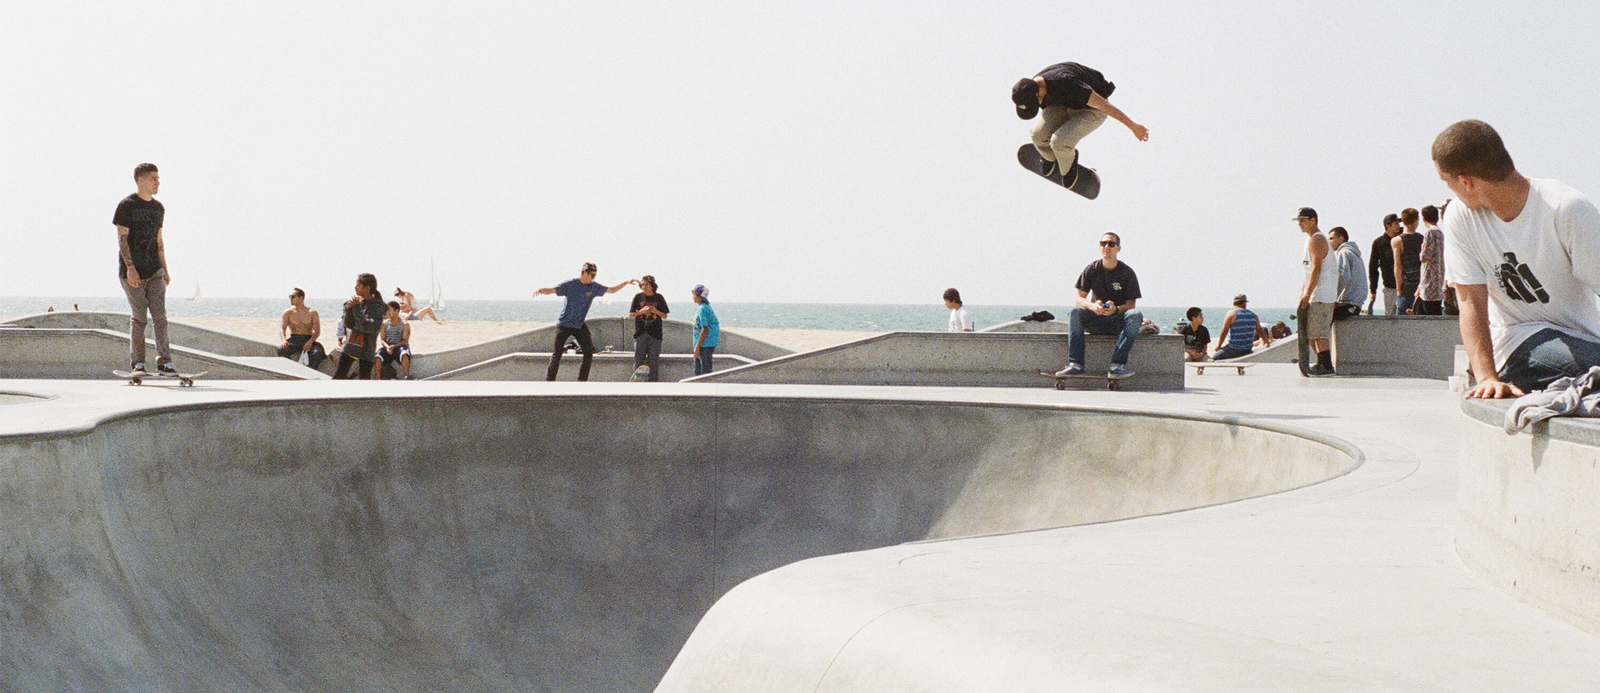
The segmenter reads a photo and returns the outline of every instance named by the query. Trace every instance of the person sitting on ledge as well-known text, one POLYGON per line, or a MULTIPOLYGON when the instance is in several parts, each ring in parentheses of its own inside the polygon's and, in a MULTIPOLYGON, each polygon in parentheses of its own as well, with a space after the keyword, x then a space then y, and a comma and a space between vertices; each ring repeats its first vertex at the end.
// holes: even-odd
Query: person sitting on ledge
POLYGON ((1069 318, 1068 342, 1069 362, 1055 376, 1062 377, 1085 374, 1085 333, 1119 335, 1111 357, 1107 377, 1117 379, 1131 377, 1135 373, 1127 368, 1127 362, 1143 322, 1143 314, 1134 308, 1141 295, 1136 274, 1130 266, 1119 261, 1120 237, 1117 233, 1106 232, 1098 243, 1102 258, 1089 264, 1080 275, 1075 285, 1078 295, 1069 318))
POLYGON ((320 318, 318 312, 305 305, 305 292, 296 286, 288 297, 292 307, 282 313, 280 324, 280 335, 284 340, 276 352, 278 356, 298 361, 304 354, 308 367, 316 369, 326 357, 325 349, 317 340, 320 335, 320 318))
POLYGON ((1248 298, 1244 293, 1234 296, 1233 307, 1224 318, 1218 342, 1218 349, 1212 356, 1213 360, 1222 360, 1236 358, 1250 354, 1258 340, 1264 345, 1270 344, 1274 339, 1261 324, 1257 315, 1247 309, 1248 298))
POLYGON ((1469 398, 1504 398, 1543 388, 1563 376, 1577 377, 1600 363, 1600 308, 1595 299, 1600 290, 1600 212, 1584 194, 1554 179, 1528 179, 1518 172, 1498 133, 1483 121, 1465 120, 1447 127, 1434 141, 1431 155, 1440 176, 1459 202, 1448 207, 1443 222, 1446 279, 1455 286, 1460 310, 1459 329, 1477 384, 1465 395, 1469 398))
POLYGON ((1204 317, 1202 309, 1198 307, 1190 307, 1186 312, 1186 321, 1175 329, 1176 333, 1184 336, 1185 361, 1198 362, 1206 360, 1206 350, 1210 340, 1209 330, 1203 325, 1204 317))

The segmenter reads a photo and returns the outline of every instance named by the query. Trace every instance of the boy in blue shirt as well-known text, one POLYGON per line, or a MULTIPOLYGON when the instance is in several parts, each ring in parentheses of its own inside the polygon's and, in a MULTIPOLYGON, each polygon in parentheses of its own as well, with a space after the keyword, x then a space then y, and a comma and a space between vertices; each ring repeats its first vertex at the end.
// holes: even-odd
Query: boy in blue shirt
POLYGON ((705 285, 696 285, 693 290, 693 301, 699 305, 694 326, 695 345, 694 350, 694 372, 696 376, 712 372, 713 353, 720 339, 720 330, 717 318, 709 302, 709 291, 705 285))
POLYGON ((613 293, 638 282, 631 279, 612 287, 607 287, 593 282, 599 271, 594 263, 584 263, 579 277, 562 283, 555 287, 538 289, 535 295, 558 295, 566 298, 566 302, 557 322, 557 330, 546 376, 546 381, 555 381, 566 342, 569 337, 576 337, 583 356, 578 378, 580 382, 588 380, 594 349, 591 336, 586 324, 586 316, 593 299, 602 295, 613 293))

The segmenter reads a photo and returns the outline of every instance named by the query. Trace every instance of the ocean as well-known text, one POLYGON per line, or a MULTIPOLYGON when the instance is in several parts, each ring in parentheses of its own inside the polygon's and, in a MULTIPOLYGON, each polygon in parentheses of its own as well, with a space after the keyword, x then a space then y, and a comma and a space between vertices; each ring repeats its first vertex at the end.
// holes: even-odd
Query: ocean
MULTIPOLYGON (((945 331, 949 312, 940 303, 920 304, 713 303, 723 327, 777 328, 863 331, 945 331)), ((450 300, 440 315, 445 320, 555 322, 562 305, 562 298, 534 300, 450 300)), ((173 318, 196 316, 275 318, 288 306, 287 299, 206 298, 193 300, 168 296, 168 315, 173 318)), ((122 297, 0 297, 0 316, 11 317, 40 313, 48 309, 127 312, 127 303, 122 297)), ((1042 309, 1064 320, 1069 308, 1063 305, 967 305, 979 329, 1016 319, 1042 309)), ((626 315, 633 292, 626 291, 594 300, 589 317, 608 317, 626 315)), ((1141 312, 1167 332, 1182 320, 1187 307, 1140 306, 1141 312)), ((1292 326, 1293 308, 1253 308, 1268 326, 1281 319, 1292 326)), ((325 316, 339 314, 340 300, 313 300, 308 303, 325 316)), ((1226 307, 1203 307, 1207 325, 1216 330, 1226 312, 1226 307)), ((673 302, 674 314, 692 320, 692 304, 688 301, 673 302)))

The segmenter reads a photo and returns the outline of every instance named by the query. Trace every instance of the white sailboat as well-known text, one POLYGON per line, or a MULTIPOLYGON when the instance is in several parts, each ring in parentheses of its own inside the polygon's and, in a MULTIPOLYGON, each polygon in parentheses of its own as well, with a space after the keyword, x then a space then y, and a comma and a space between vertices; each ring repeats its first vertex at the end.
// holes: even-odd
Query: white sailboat
POLYGON ((435 314, 443 313, 446 309, 441 286, 437 280, 432 256, 430 256, 430 304, 435 314))
POLYGON ((193 296, 187 300, 191 302, 200 302, 203 298, 200 286, 199 285, 197 280, 195 283, 195 288, 193 296))

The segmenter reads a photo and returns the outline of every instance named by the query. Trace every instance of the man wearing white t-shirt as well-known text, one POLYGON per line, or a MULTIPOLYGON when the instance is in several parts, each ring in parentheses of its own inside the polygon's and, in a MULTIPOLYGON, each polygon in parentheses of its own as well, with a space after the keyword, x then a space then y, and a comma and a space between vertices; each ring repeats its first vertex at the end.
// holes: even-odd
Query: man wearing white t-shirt
POLYGON ((952 332, 974 332, 974 323, 971 314, 964 306, 958 290, 954 288, 948 288, 943 295, 944 302, 951 312, 949 317, 948 330, 952 332))
POLYGON ((1449 206, 1440 225, 1444 234, 1446 280, 1456 285, 1462 339, 1478 382, 1467 398, 1503 398, 1542 388, 1562 376, 1577 376, 1600 363, 1600 307, 1595 296, 1600 289, 1600 212, 1583 194, 1553 179, 1529 179, 1518 173, 1499 135, 1487 123, 1467 119, 1445 129, 1434 141, 1431 154, 1440 176, 1461 203, 1449 206))

